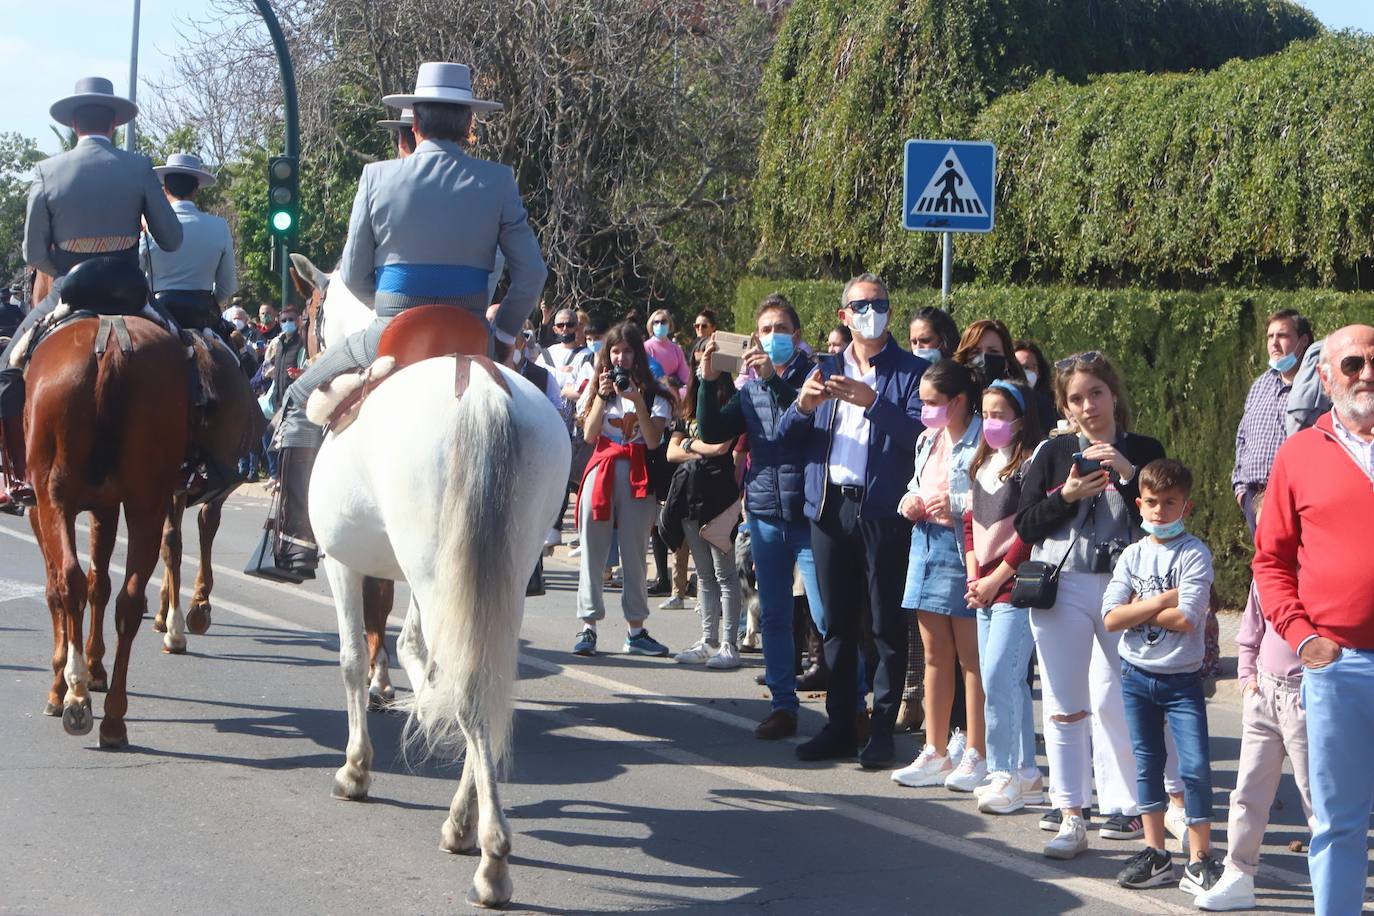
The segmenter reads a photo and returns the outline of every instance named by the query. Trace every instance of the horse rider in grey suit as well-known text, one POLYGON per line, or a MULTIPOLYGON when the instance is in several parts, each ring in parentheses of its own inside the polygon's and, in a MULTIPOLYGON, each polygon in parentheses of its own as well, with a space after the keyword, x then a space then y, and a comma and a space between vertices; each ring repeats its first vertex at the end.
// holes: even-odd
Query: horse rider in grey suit
POLYGON ((484 319, 499 246, 510 272, 510 287, 490 327, 495 340, 511 345, 541 295, 547 273, 511 168, 464 153, 474 111, 500 110, 502 104, 474 97, 469 68, 459 63, 422 63, 414 94, 386 96, 383 101, 391 107, 412 107, 416 151, 406 158, 368 164, 361 175, 340 267, 342 283, 378 316, 370 326, 324 352, 287 390, 279 432, 281 455, 280 522, 273 551, 275 566, 259 565, 255 571, 267 577, 290 581, 312 577, 319 558, 306 508, 313 458, 322 442, 322 429, 305 418, 305 402, 318 385, 344 372, 366 368, 374 360, 382 330, 393 316, 418 305, 443 304, 465 309, 484 319))
POLYGON ((33 503, 33 491, 27 480, 22 417, 25 395, 23 372, 11 365, 11 354, 31 326, 57 306, 64 276, 79 264, 98 257, 125 260, 136 269, 141 222, 164 250, 173 251, 182 243, 183 229, 168 201, 147 157, 114 148, 112 141, 115 128, 130 121, 138 112, 136 104, 115 95, 111 81, 93 76, 77 81, 74 94, 53 103, 49 112, 55 121, 71 127, 79 139, 74 148, 37 164, 29 195, 22 255, 29 266, 54 277, 53 290, 43 303, 35 305, 0 358, 0 428, 11 480, 7 493, 0 494, 0 508, 33 503))
POLYGON ((200 159, 192 154, 176 153, 169 156, 165 165, 152 169, 161 180, 166 195, 183 230, 183 241, 175 251, 165 251, 155 240, 143 239, 140 248, 140 258, 155 300, 168 311, 182 328, 221 329, 221 313, 237 288, 234 245, 229 225, 223 218, 202 212, 192 200, 197 190, 213 186, 216 182, 214 175, 205 169, 200 159))

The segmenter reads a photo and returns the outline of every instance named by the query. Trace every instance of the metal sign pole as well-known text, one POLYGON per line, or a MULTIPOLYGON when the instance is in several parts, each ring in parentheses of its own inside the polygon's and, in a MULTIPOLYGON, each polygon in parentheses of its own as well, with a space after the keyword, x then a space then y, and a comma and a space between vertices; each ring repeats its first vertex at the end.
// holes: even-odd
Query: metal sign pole
POLYGON ((953 233, 947 231, 942 233, 942 301, 950 299, 952 285, 952 247, 953 233))
MULTIPOLYGON (((134 0, 133 9, 133 21, 130 62, 129 89, 129 100, 136 103, 140 20, 141 10, 141 0, 134 0)), ((125 149, 131 152, 135 151, 136 140, 135 135, 135 119, 131 119, 125 127, 125 149)))
MULTIPOLYGON (((277 57, 282 80, 285 129, 284 156, 299 158, 299 137, 297 97, 294 70, 284 34, 268 0, 253 0, 270 34, 277 57)), ((280 243, 280 260, 281 306, 284 310, 290 300, 289 255, 288 243, 284 238, 280 243)))

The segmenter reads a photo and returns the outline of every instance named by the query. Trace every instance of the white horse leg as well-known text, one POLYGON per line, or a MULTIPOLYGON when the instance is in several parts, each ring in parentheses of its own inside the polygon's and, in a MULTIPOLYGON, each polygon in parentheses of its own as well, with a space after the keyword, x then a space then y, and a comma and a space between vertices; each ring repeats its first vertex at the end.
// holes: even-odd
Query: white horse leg
POLYGON ((412 592, 404 623, 397 641, 397 656, 410 683, 412 691, 416 691, 426 676, 426 667, 428 663, 428 653, 422 632, 419 606, 412 592))
POLYGON ((341 799, 358 800, 366 798, 370 784, 370 770, 373 752, 367 726, 367 658, 363 619, 363 576, 326 555, 324 563, 336 605, 340 643, 340 664, 344 683, 349 732, 345 763, 335 773, 333 795, 341 799))
POLYGON ((456 854, 469 854, 478 851, 477 823, 478 819, 478 802, 475 777, 476 772, 475 755, 470 749, 465 755, 459 785, 451 803, 449 815, 442 826, 440 849, 456 854))
POLYGON ((513 891, 508 862, 511 845, 511 831, 501 807, 494 764, 489 746, 486 723, 478 723, 469 732, 468 756, 476 765, 476 788, 479 804, 478 839, 482 850, 482 857, 474 876, 472 889, 469 894, 469 902, 481 907, 500 908, 510 901, 513 891))

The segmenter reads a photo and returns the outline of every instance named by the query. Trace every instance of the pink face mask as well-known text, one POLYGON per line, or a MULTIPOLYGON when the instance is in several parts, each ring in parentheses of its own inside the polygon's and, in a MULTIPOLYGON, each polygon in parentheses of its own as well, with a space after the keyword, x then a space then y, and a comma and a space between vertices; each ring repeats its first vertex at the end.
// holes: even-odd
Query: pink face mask
POLYGON ((1001 449, 1009 445, 1015 439, 1015 421, 1011 421, 996 419, 984 419, 982 429, 983 438, 992 449, 1001 449))
POLYGON ((921 419, 924 426, 930 429, 943 429, 949 425, 948 404, 936 405, 923 404, 921 414, 921 419))

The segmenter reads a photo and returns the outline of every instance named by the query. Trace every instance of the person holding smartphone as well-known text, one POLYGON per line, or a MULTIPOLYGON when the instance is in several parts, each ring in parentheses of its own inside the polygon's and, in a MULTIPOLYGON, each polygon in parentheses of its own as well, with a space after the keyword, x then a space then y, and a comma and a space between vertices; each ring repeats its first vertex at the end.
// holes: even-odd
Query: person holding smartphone
POLYGON ((581 656, 595 655, 597 642, 596 623, 605 616, 603 574, 616 532, 622 545, 622 609, 628 626, 624 649, 627 654, 666 656, 670 650, 652 638, 643 624, 648 615, 645 545, 658 508, 648 479, 647 453, 661 444, 664 429, 673 412, 672 402, 651 375, 641 330, 627 321, 608 331, 594 365, 594 386, 588 386, 578 406, 585 437, 597 443, 583 476, 576 509, 581 545, 577 610, 582 626, 572 651, 581 656))
POLYGON ((1054 607, 1030 610, 1031 628, 1040 657, 1047 756, 1050 763, 1052 812, 1042 820, 1041 827, 1058 831, 1043 850, 1048 857, 1068 859, 1087 849, 1086 821, 1082 813, 1091 793, 1090 774, 1095 781, 1100 808, 1109 817, 1099 830, 1103 838, 1129 840, 1143 835, 1136 794, 1136 767, 1122 697, 1117 636, 1107 632, 1100 608, 1117 556, 1140 534, 1137 469, 1166 454, 1158 440, 1130 432, 1130 416, 1120 376, 1104 354, 1090 350, 1055 363, 1058 408, 1075 422, 1079 433, 1047 440, 1027 466, 1015 523, 1016 532, 1032 549, 1032 559, 1062 565, 1054 607))

